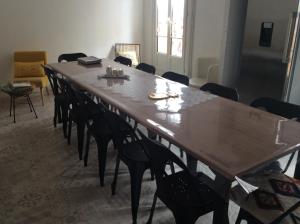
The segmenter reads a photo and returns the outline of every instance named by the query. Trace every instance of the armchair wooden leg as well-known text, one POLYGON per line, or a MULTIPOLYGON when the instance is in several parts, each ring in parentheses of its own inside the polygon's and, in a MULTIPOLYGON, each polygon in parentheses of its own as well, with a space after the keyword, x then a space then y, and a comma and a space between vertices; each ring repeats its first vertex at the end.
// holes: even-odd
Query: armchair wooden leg
POLYGON ((42 101, 42 106, 44 106, 44 100, 43 89, 44 88, 40 87, 40 93, 42 101))
POLYGON ((46 92, 49 97, 49 90, 47 86, 46 88, 46 92))

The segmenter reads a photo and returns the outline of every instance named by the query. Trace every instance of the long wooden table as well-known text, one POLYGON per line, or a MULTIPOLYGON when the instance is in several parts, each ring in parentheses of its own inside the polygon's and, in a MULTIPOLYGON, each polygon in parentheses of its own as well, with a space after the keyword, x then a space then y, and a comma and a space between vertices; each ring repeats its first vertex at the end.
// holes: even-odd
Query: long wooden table
MULTIPOLYGON (((225 197, 229 198, 229 193, 232 182, 236 176, 240 176, 246 173, 293 152, 300 148, 300 127, 299 123, 235 102, 203 92, 197 89, 188 87, 114 62, 107 59, 103 59, 102 65, 83 66, 75 62, 49 64, 51 68, 64 76, 82 88, 97 96, 126 113, 140 123, 183 149, 193 157, 206 164, 217 173, 224 192, 225 197), (125 74, 130 76, 129 80, 97 78, 106 73, 107 65, 123 69, 125 74), (155 101, 148 98, 150 92, 163 93, 167 92, 180 94, 178 98, 155 101)), ((225 219, 224 223, 229 222, 225 219)))

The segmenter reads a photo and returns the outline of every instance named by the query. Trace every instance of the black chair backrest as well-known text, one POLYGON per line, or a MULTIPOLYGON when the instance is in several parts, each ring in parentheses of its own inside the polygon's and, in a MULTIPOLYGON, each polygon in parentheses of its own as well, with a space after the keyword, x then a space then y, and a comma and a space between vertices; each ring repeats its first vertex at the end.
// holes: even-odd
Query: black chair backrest
POLYGON ((116 147, 119 151, 119 153, 122 149, 125 141, 129 138, 134 141, 138 140, 138 138, 134 130, 131 125, 127 123, 125 119, 124 119, 119 115, 111 111, 107 110, 104 114, 104 118, 107 122, 110 129, 112 131, 114 143, 116 144, 116 147))
POLYGON ((146 147, 144 147, 145 152, 146 154, 149 158, 151 165, 152 168, 155 174, 157 185, 158 191, 162 188, 164 187, 164 181, 165 177, 169 175, 166 171, 168 166, 170 166, 170 164, 176 165, 180 168, 180 172, 181 171, 187 172, 188 176, 190 173, 187 168, 185 164, 170 150, 167 147, 160 143, 156 141, 152 140, 147 137, 140 131, 139 132, 145 142, 146 147))
POLYGON ((114 60, 114 61, 130 67, 132 66, 132 60, 128 58, 121 56, 117 56, 114 60))
MULTIPOLYGON (((88 103, 93 101, 87 96, 85 92, 75 89, 69 81, 65 79, 58 77, 57 80, 59 84, 61 87, 63 93, 68 97, 69 101, 72 105, 72 109, 78 109, 78 108, 86 105, 88 103)), ((87 110, 86 112, 88 112, 87 110)))
POLYGON ((189 86, 189 78, 187 76, 180 74, 172 72, 167 72, 163 74, 162 77, 170 80, 173 81, 183 84, 187 86, 189 86))
POLYGON ((299 123, 300 121, 300 106, 293 104, 285 102, 271 98, 267 97, 262 97, 253 101, 250 105, 251 106, 257 108, 262 108, 271 113, 284 117, 288 119, 296 119, 299 123))
POLYGON ((141 64, 137 65, 136 69, 152 74, 155 74, 156 70, 157 69, 153 66, 145 63, 139 63, 141 64))
POLYGON ((239 96, 237 90, 235 89, 220 85, 221 84, 211 83, 207 83, 200 87, 200 90, 207 92, 209 92, 212 94, 225 98, 235 101, 237 101, 239 100, 239 96))
POLYGON ((49 81, 51 88, 52 91, 54 96, 55 96, 59 93, 59 89, 56 76, 55 72, 49 67, 45 65, 40 65, 42 66, 49 81))
POLYGON ((69 62, 73 61, 77 61, 77 59, 83 57, 87 57, 87 55, 83 53, 70 53, 66 54, 62 54, 58 57, 58 61, 59 63, 63 61, 69 62))

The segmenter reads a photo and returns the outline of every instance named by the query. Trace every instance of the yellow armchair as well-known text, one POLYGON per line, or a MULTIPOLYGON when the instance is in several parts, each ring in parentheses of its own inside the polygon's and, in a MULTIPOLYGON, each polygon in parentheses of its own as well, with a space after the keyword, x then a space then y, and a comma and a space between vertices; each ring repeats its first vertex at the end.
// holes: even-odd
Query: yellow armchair
POLYGON ((33 87, 37 87, 41 89, 40 90, 42 100, 42 104, 44 105, 44 101, 43 90, 45 87, 48 93, 48 80, 41 65, 42 64, 44 65, 48 63, 47 58, 47 53, 44 51, 21 51, 19 52, 15 52, 14 55, 14 81, 17 82, 30 82, 33 87))

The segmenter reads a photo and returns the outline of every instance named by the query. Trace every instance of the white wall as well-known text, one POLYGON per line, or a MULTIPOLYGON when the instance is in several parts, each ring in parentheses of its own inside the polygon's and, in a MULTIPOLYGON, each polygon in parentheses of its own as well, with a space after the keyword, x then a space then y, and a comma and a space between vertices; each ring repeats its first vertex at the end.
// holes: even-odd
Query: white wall
MULTIPOLYGON (((299 36, 298 37, 297 44, 295 48, 295 61, 294 66, 292 69, 291 80, 291 84, 289 93, 289 97, 288 101, 295 104, 300 105, 300 40, 300 36, 299 36)), ((300 3, 298 7, 298 11, 300 11, 300 3)), ((300 27, 298 27, 298 32, 300 31, 300 27)), ((299 35, 299 32, 298 34, 299 35)))
POLYGON ((234 86, 240 70, 240 60, 241 56, 242 46, 244 35, 244 31, 247 6, 247 0, 226 0, 225 11, 224 37, 223 42, 222 48, 221 63, 221 82, 225 85, 230 86, 234 86))
POLYGON ((155 14, 155 0, 144 0, 144 8, 143 16, 144 18, 143 23, 144 41, 144 45, 142 49, 143 58, 145 63, 153 64, 153 55, 154 42, 153 38, 155 34, 154 32, 155 14))
POLYGON ((143 1, 139 0, 52 0, 0 0, 0 28, 1 32, 0 53, 0 83, 7 82, 11 76, 12 60, 12 55, 14 51, 21 50, 47 50, 50 62, 56 62, 58 55, 64 52, 83 52, 89 55, 94 55, 100 57, 104 57, 113 56, 112 46, 117 42, 133 42, 142 43, 143 37, 143 30, 142 32, 143 20, 143 1))
POLYGON ((295 104, 300 105, 300 45, 298 45, 298 53, 296 59, 295 67, 294 69, 292 81, 290 93, 290 97, 289 97, 288 101, 295 104))
POLYGON ((225 11, 225 0, 195 0, 196 4, 194 32, 193 42, 192 65, 192 73, 194 78, 200 75, 198 68, 199 58, 204 57, 213 57, 220 58, 220 56, 222 45, 222 41, 224 36, 223 31, 225 11))
POLYGON ((245 33, 244 46, 245 51, 252 54, 265 55, 270 55, 267 53, 271 53, 278 56, 281 58, 283 53, 288 24, 289 16, 292 12, 296 11, 297 7, 298 1, 294 0, 249 0, 247 13, 245 33), (274 26, 272 38, 272 44, 270 48, 262 47, 259 46, 259 43, 261 27, 262 22, 273 22, 274 26))

